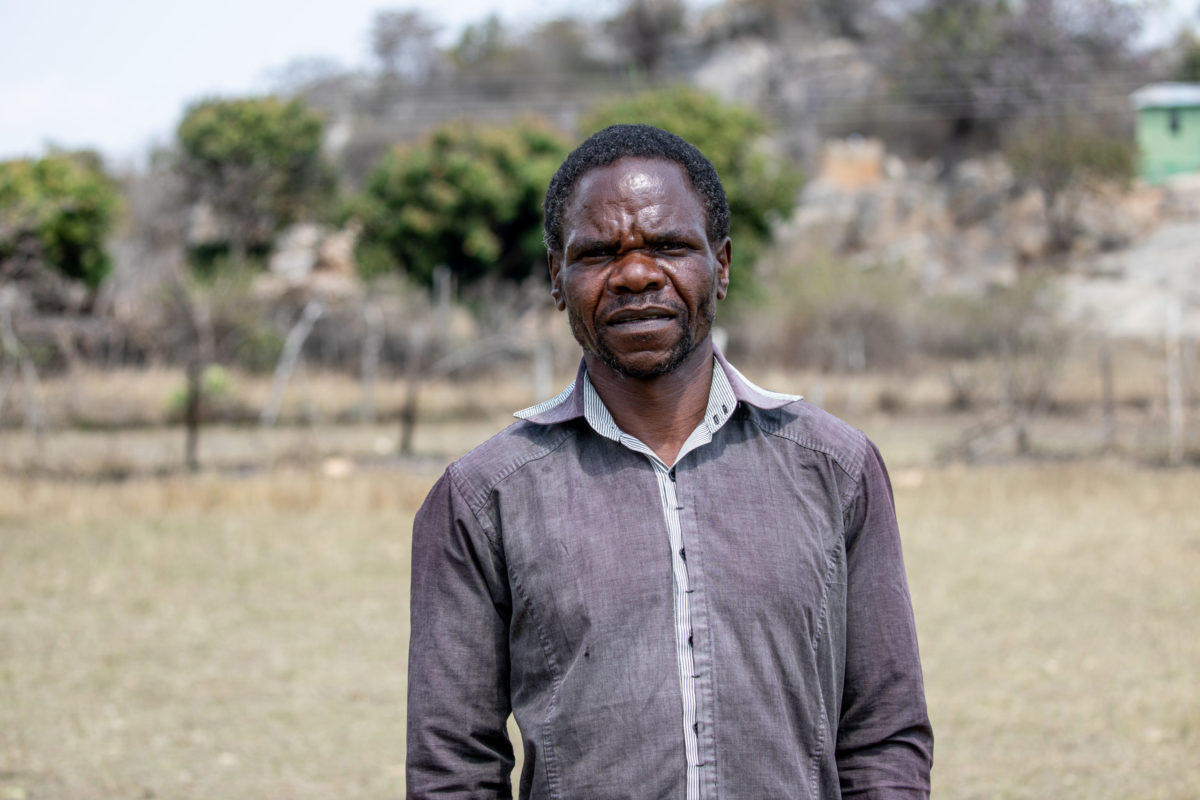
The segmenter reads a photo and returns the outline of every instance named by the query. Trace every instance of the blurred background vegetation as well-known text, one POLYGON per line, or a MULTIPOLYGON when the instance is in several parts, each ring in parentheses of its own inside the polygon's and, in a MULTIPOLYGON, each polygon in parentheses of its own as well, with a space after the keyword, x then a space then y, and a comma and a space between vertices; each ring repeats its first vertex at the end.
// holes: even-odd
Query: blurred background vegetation
MULTIPOLYGON (((1144 260, 1155 261, 1155 230, 1187 220, 1194 192, 1140 183, 1129 93, 1146 82, 1192 76, 1200 47, 1191 28, 1149 47, 1139 35, 1153 5, 1112 0, 787 2, 730 0, 693 9, 679 0, 626 0, 603 15, 555 18, 522 28, 489 16, 446 38, 432 20, 414 9, 380 9, 369 22, 369 70, 348 70, 301 56, 278 71, 273 95, 199 98, 182 111, 174 137, 140 168, 113 175, 94 152, 59 152, 0 163, 0 326, 6 331, 0 377, 0 427, 46 430, 186 423, 187 464, 194 467, 202 422, 302 421, 292 381, 309 366, 360 381, 359 417, 404 419, 409 442, 423 382, 529 365, 534 390, 548 393, 553 375, 569 373, 574 350, 549 317, 540 224, 542 190, 562 156, 592 130, 617 121, 643 121, 673 129, 708 153, 726 184, 733 212, 735 280, 722 320, 730 353, 743 362, 813 371, 829 379, 864 372, 945 375, 947 409, 976 411, 959 454, 979 429, 1017 431, 1022 402, 1036 416, 1064 405, 1054 386, 1070 361, 1162 360, 1163 310, 1122 327, 1099 277, 1151 304, 1169 301, 1136 282, 1144 260), (71 410, 57 409, 39 383, 94 371, 180 368, 184 399, 114 408, 91 403, 77 386, 71 410), (1017 364, 1046 376, 1018 402, 1006 380, 1017 364), (399 408, 382 405, 372 396, 378 381, 411 384, 399 408), (230 370, 221 404, 201 384, 210 364, 230 370), (273 377, 265 408, 255 410, 251 387, 260 375, 273 377)), ((1194 324, 1181 309, 1177 388, 1146 404, 1168 431, 1135 457, 1177 463, 1196 457, 1167 402, 1194 403, 1194 324)), ((1112 368, 1097 366, 1095 408, 1105 419, 1096 449, 1117 450, 1112 368)), ((1168 294, 1187 297, 1193 276, 1172 276, 1168 294)), ((1013 444, 1024 453, 1029 434, 1013 433, 1013 444)), ((905 393, 894 390, 883 404, 894 409, 905 393)))
POLYGON ((1150 45, 1141 33, 1158 6, 1149 0, 722 0, 697 7, 678 0, 619 0, 602 12, 513 26, 492 15, 447 36, 430 17, 409 8, 380 9, 369 22, 369 68, 350 70, 302 55, 280 69, 269 95, 196 98, 179 112, 174 138, 135 168, 112 169, 95 152, 54 149, 0 166, 0 798, 123 796, 363 797, 397 793, 401 775, 407 533, 416 504, 443 465, 510 421, 512 411, 554 394, 573 374, 579 351, 550 302, 541 237, 541 194, 562 157, 596 128, 618 121, 650 122, 684 135, 717 165, 733 206, 733 291, 718 315, 726 352, 759 383, 804 395, 869 432, 894 470, 939 742, 938 797, 1199 797, 1195 588, 1200 542, 1195 520, 1200 270, 1200 176, 1188 173, 1162 183, 1142 179, 1131 92, 1156 81, 1200 81, 1200 40, 1192 26, 1150 45))

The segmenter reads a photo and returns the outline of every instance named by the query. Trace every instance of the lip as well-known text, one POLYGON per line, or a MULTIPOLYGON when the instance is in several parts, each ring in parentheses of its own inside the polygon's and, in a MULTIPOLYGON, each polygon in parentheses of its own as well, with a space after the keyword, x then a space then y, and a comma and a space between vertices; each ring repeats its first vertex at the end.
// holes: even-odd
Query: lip
POLYGON ((617 325, 639 323, 649 323, 672 319, 677 316, 675 311, 666 307, 654 306, 640 306, 623 308, 609 315, 605 321, 605 325, 617 325))

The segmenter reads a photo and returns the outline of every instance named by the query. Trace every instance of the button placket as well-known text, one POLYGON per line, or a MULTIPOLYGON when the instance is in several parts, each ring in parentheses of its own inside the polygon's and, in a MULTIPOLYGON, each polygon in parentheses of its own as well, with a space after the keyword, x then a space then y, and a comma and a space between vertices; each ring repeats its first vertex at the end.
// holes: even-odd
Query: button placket
POLYGON ((677 650, 677 662, 682 700, 684 749, 688 767, 686 800, 700 800, 703 783, 699 774, 700 763, 696 676, 693 654, 694 640, 691 629, 691 612, 689 600, 693 592, 686 562, 686 550, 679 513, 684 505, 678 497, 678 470, 668 466, 648 453, 661 489, 666 531, 671 548, 670 553, 673 580, 677 650))

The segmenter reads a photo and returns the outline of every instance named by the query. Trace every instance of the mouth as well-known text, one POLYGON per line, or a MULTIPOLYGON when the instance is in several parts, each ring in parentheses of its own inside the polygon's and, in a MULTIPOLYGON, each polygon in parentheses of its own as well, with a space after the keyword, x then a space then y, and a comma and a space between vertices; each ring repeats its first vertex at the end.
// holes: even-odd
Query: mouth
POLYGON ((672 310, 664 307, 651 306, 647 307, 634 307, 620 309, 609 316, 605 323, 608 326, 635 326, 655 323, 674 319, 678 315, 672 310))

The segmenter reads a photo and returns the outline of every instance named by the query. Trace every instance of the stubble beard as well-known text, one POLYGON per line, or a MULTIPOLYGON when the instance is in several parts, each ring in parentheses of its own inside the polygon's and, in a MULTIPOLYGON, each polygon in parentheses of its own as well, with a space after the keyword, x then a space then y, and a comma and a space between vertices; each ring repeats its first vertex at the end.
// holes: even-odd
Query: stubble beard
MULTIPOLYGON (((674 318, 682 330, 678 340, 666 356, 646 367, 638 367, 623 361, 609 345, 605 328, 601 327, 596 330, 595 345, 591 343, 582 320, 573 308, 568 307, 568 319, 573 336, 585 352, 595 357, 611 369, 626 377, 643 380, 669 374, 682 365, 694 351, 698 344, 685 309, 685 313, 674 318)), ((715 318, 716 300, 714 287, 697 310, 698 316, 705 320, 704 335, 710 331, 715 318)))

